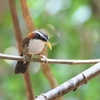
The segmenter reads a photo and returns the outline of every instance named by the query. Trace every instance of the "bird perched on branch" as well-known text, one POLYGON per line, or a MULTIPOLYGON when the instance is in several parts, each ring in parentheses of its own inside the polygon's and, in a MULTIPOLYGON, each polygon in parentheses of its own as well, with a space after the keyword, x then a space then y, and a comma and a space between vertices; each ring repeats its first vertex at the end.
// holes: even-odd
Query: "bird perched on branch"
POLYGON ((42 56, 41 53, 43 50, 46 44, 50 49, 51 51, 52 48, 50 42, 48 40, 48 35, 42 30, 36 30, 32 32, 27 35, 23 40, 21 45, 22 51, 23 52, 19 55, 24 57, 24 61, 18 61, 15 68, 15 74, 21 73, 25 73, 29 64, 29 61, 28 61, 31 57, 33 55, 39 55, 43 57, 44 59, 45 57, 46 56, 42 56))

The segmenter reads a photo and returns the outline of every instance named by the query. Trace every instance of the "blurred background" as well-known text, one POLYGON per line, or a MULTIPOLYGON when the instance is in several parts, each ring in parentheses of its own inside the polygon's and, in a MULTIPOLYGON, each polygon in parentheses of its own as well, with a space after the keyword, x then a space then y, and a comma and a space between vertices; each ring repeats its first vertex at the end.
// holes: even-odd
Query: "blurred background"
MULTIPOLYGON (((51 45, 52 43, 52 50, 51 52, 48 48, 48 54, 49 58, 64 59, 96 59, 100 57, 100 0, 27 0, 27 2, 30 12, 32 18, 35 24, 38 29, 43 29, 49 34, 51 45)), ((16 62, 16 61, 9 60, 4 60, 0 59, 0 100, 27 100, 26 96, 23 78, 21 74, 17 75, 14 74, 14 70, 16 62)), ((18 55, 17 47, 16 46, 16 42, 14 34, 14 30, 12 22, 11 15, 8 2, 7 0, 0 0, 0 53, 2 53, 14 55, 18 55)), ((78 88, 75 92, 73 91, 69 93, 64 96, 65 100, 100 100, 100 78, 99 76, 95 78, 88 82, 89 83, 78 88)), ((59 85, 66 81, 92 66, 92 64, 90 65, 70 65, 54 64, 50 64, 52 72, 54 76, 57 80, 59 85)), ((40 95, 38 94, 44 93, 50 90, 51 89, 49 83, 41 71, 39 63, 36 63, 32 62, 29 67, 32 84, 35 96, 36 95, 40 95)), ((23 37, 28 34, 28 30, 24 21, 22 14, 19 0, 16 0, 17 6, 17 11, 20 24, 21 30, 23 37)))

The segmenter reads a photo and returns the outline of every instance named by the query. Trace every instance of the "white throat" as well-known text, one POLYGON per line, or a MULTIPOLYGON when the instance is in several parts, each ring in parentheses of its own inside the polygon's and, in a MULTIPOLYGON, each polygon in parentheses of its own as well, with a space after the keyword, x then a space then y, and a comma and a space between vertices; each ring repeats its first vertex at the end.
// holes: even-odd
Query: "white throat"
POLYGON ((37 54, 41 53, 45 45, 45 42, 42 41, 37 39, 31 39, 29 43, 28 49, 28 53, 31 54, 37 54))

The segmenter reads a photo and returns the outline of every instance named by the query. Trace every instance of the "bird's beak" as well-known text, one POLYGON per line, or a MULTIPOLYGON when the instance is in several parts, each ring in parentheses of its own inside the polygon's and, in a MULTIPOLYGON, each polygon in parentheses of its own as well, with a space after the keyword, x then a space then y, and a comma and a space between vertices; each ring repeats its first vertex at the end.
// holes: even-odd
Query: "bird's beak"
POLYGON ((46 42, 47 46, 51 49, 49 50, 52 50, 52 47, 49 41, 46 42))

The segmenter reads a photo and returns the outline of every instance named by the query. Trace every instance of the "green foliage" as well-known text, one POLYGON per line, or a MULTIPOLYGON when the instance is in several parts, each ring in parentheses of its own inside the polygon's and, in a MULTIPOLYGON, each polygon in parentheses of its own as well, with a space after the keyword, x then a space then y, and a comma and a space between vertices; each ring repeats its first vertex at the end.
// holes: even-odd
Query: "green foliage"
MULTIPOLYGON (((100 12, 97 10, 100 9, 100 5, 99 7, 94 9, 95 5, 100 3, 100 1, 92 0, 27 0, 27 1, 32 18, 37 28, 42 28, 47 31, 50 37, 50 42, 51 42, 53 46, 53 50, 52 51, 48 50, 48 52, 49 58, 68 59, 88 59, 99 58, 100 56, 100 52, 99 54, 100 48, 100 17, 100 12)), ((14 75, 13 69, 14 71, 15 62, 9 63, 6 62, 1 59, 0 62, 0 99, 5 100, 25 100, 26 98, 24 84, 22 77, 19 77, 22 75, 14 75)), ((4 2, 2 3, 4 4, 0 3, 0 7, 4 6, 3 7, 3 9, 0 9, 0 44, 1 42, 0 48, 0 52, 3 53, 10 47, 14 47, 16 49, 12 49, 7 53, 16 55, 19 54, 15 52, 17 48, 16 47, 16 43, 14 35, 14 29, 13 29, 11 17, 8 5, 4 2)), ((64 96, 66 99, 71 100, 99 100, 99 91, 100 93, 99 84, 99 76, 91 81, 86 85, 82 86, 75 91, 76 92, 71 92, 64 96)), ((86 69, 92 65, 61 65, 51 64, 51 69, 59 84, 60 84, 68 80, 86 69)), ((43 93, 50 90, 50 86, 49 83, 37 65, 35 66, 37 67, 30 66, 31 72, 30 70, 31 79, 35 95, 40 95, 38 94, 43 93)), ((26 26, 21 13, 21 10, 19 1, 17 1, 17 7, 18 11, 17 11, 23 37, 29 32, 26 26)))

